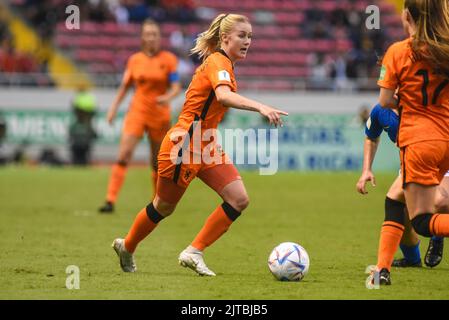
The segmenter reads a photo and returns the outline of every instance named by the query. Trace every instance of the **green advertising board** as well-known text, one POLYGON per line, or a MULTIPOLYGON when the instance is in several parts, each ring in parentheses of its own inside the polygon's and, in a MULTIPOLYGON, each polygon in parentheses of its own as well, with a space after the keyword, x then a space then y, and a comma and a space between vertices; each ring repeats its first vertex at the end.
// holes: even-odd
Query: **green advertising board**
MULTIPOLYGON (((277 141, 279 169, 286 170, 360 170, 362 165, 364 136, 364 126, 355 114, 313 114, 291 113, 285 120, 285 125, 274 134, 270 134, 270 128, 259 114, 232 110, 226 116, 219 129, 224 138, 227 130, 238 135, 244 135, 253 130, 255 135, 246 136, 246 146, 240 146, 236 152, 247 152, 259 147, 258 135, 261 131, 269 138, 267 142, 271 143, 277 134, 277 141)), ((19 143, 26 141, 31 144, 62 145, 66 144, 68 140, 68 129, 73 117, 69 111, 3 110, 7 125, 7 143, 19 143)), ((112 127, 107 122, 104 113, 98 113, 94 119, 94 127, 98 135, 97 146, 108 145, 116 145, 119 141, 124 114, 119 114, 112 127)), ((387 136, 383 134, 374 165, 374 169, 385 171, 398 170, 399 166, 398 151, 394 144, 390 142, 387 136)), ((227 154, 234 154, 233 150, 226 150, 226 143, 222 143, 227 154)))

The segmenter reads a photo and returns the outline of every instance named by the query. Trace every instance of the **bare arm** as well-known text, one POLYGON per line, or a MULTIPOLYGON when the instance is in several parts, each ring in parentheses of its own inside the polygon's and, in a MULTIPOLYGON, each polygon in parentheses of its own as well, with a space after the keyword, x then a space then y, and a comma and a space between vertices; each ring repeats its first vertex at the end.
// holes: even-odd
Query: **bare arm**
POLYGON ((122 82, 122 83, 119 88, 117 94, 108 111, 107 116, 107 121, 111 126, 116 116, 120 104, 125 96, 131 85, 122 82))
POLYGON ((251 111, 258 112, 264 116, 269 120, 270 124, 274 124, 277 128, 277 126, 283 126, 281 115, 288 115, 288 113, 268 106, 251 99, 242 96, 236 93, 232 92, 229 86, 225 85, 220 85, 215 89, 215 93, 218 101, 226 106, 238 109, 251 111))
POLYGON ((398 100, 395 94, 395 90, 388 89, 384 88, 380 88, 379 102, 382 108, 398 109, 398 100))
POLYGON ((379 143, 379 139, 373 140, 366 138, 364 145, 364 150, 363 165, 362 174, 358 181, 356 186, 359 193, 363 194, 367 194, 365 186, 368 181, 371 181, 372 186, 375 186, 375 177, 372 171, 372 166, 377 150, 379 143))

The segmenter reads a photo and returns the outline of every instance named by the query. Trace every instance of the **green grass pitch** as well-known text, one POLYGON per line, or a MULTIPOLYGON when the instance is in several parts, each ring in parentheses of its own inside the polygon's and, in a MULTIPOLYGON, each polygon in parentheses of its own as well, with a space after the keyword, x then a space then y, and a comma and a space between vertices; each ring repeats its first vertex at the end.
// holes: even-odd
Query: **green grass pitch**
MULTIPOLYGON (((273 176, 260 176, 255 173, 243 173, 243 178, 250 196, 250 206, 225 235, 206 252, 205 258, 209 267, 218 274, 215 278, 198 277, 190 270, 180 267, 177 263, 177 255, 193 238, 210 212, 221 202, 220 198, 198 180, 193 182, 173 215, 165 220, 149 237, 142 242, 136 253, 138 272, 134 274, 125 274, 121 272, 116 255, 110 246, 114 238, 124 236, 138 211, 146 204, 150 194, 150 171, 140 168, 130 168, 114 215, 99 215, 96 210, 103 200, 109 172, 108 168, 64 169, 9 167, 0 169, 0 299, 289 299, 449 299, 449 253, 446 246, 443 262, 434 269, 392 269, 392 286, 369 291, 365 286, 365 267, 375 263, 380 226, 383 220, 383 205, 386 192, 395 174, 377 174, 378 187, 370 188, 367 196, 358 195, 354 189, 359 173, 280 173, 273 176), (276 245, 285 241, 299 242, 308 251, 311 261, 309 273, 301 283, 276 282, 267 268, 267 259, 270 252, 276 245), (71 264, 80 268, 80 290, 66 289, 66 268, 71 264)), ((427 246, 427 239, 423 239, 421 249, 423 255, 427 246)))

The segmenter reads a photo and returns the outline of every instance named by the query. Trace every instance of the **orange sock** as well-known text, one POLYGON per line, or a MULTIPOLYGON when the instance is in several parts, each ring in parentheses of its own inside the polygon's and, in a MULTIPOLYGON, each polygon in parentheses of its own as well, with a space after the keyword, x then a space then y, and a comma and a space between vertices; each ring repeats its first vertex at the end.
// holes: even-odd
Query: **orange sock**
POLYGON ((228 230, 230 226, 240 214, 228 204, 224 202, 224 204, 217 207, 213 212, 207 219, 203 227, 198 234, 194 240, 191 244, 194 248, 202 251, 206 248, 212 244, 217 240, 228 230), (225 209, 227 212, 226 214, 225 209))
POLYGON ((128 252, 133 253, 139 243, 155 229, 159 222, 163 217, 158 214, 153 207, 152 203, 146 207, 142 209, 137 215, 125 239, 125 247, 128 252))
POLYGON ((378 258, 377 267, 380 269, 386 268, 390 270, 395 254, 399 246, 404 230, 404 226, 399 223, 391 221, 385 221, 382 225, 378 251, 378 258))
POLYGON ((433 215, 430 221, 430 231, 432 235, 444 237, 449 237, 449 214, 433 214, 433 215))
POLYGON ((114 164, 112 168, 112 170, 109 181, 106 200, 115 203, 117 199, 118 194, 125 179, 126 174, 127 170, 127 167, 119 164, 114 164))

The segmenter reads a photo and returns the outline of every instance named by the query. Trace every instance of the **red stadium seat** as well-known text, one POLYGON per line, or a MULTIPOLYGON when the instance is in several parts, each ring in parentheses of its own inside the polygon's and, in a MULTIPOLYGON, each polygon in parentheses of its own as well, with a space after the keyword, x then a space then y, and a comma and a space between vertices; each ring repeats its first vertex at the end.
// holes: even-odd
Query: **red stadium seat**
MULTIPOLYGON (((308 75, 308 55, 312 52, 321 52, 327 55, 331 55, 337 52, 351 50, 353 43, 348 37, 349 32, 343 28, 333 31, 334 39, 310 39, 303 37, 304 31, 301 26, 305 18, 305 11, 315 3, 324 11, 330 13, 345 3, 334 0, 212 0, 195 0, 196 5, 213 9, 218 13, 240 13, 248 16, 253 24, 254 38, 247 59, 237 64, 237 75, 244 79, 243 86, 265 90, 271 88, 281 90, 293 87, 291 80, 308 75), (251 78, 255 85, 251 86, 251 78), (269 20, 271 14, 273 21, 269 20)), ((125 63, 130 55, 140 50, 141 43, 140 34, 141 23, 117 24, 113 22, 98 23, 83 20, 81 30, 68 30, 63 22, 57 25, 55 43, 61 48, 70 52, 74 59, 85 65, 90 72, 106 73, 115 72, 122 73, 125 63)), ((393 5, 380 0, 359 0, 355 2, 356 9, 363 13, 368 5, 374 4, 380 7, 382 14, 382 28, 387 31, 389 40, 403 38, 403 33, 400 18, 393 5)), ((170 49, 170 36, 174 31, 183 29, 189 36, 195 36, 206 29, 210 22, 199 21, 182 25, 175 22, 164 22, 160 24, 162 36, 162 48, 170 49)))
POLYGON ((102 27, 101 24, 93 23, 94 22, 85 21, 87 22, 82 22, 82 24, 80 30, 82 33, 87 34, 91 34, 93 35, 98 34, 102 27))
POLYGON ((70 47, 74 45, 74 38, 68 35, 60 34, 58 36, 57 34, 56 41, 55 39, 57 45, 62 48, 66 48, 70 47))
POLYGON ((101 31, 108 34, 112 35, 116 35, 120 32, 119 25, 113 22, 107 22, 102 25, 102 29, 101 31))
POLYGON ((77 41, 77 45, 82 48, 93 48, 98 47, 97 38, 92 36, 80 36, 77 41))

